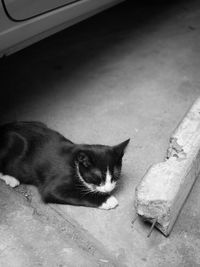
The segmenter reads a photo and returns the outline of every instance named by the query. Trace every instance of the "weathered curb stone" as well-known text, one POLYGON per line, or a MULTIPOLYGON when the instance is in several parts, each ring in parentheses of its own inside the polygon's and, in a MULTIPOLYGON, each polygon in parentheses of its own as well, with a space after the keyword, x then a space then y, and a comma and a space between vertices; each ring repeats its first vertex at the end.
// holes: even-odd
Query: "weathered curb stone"
POLYGON ((155 226, 165 235, 169 235, 178 216, 184 203, 187 198, 194 183, 200 172, 200 98, 198 98, 181 122, 170 139, 170 144, 167 153, 166 159, 162 162, 151 166, 139 184, 136 188, 135 206, 137 214, 141 216, 145 220, 152 222, 156 220, 155 226))

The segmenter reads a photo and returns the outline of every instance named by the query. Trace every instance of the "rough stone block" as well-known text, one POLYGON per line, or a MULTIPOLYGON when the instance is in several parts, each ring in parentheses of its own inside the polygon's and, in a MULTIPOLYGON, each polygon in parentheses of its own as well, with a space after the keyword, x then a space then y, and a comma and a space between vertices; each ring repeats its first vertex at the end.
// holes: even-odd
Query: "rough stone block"
POLYGON ((166 158, 163 162, 153 165, 147 172, 139 184, 136 189, 136 194, 135 205, 137 214, 141 216, 146 220, 152 222, 156 220, 155 226, 165 235, 169 235, 178 216, 185 201, 186 200, 193 185, 200 172, 200 98, 198 98, 186 115, 170 139, 170 144, 168 149, 166 158))

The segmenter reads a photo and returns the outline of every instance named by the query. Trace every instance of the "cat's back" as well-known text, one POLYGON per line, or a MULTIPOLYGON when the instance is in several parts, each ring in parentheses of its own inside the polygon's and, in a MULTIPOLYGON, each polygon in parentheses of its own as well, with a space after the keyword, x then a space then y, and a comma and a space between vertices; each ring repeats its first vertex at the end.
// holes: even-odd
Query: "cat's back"
POLYGON ((14 132, 22 136, 27 139, 32 138, 46 138, 44 139, 53 138, 58 138, 67 142, 72 143, 71 141, 67 139, 59 133, 47 127, 44 123, 37 121, 13 121, 15 122, 11 122, 3 124, 0 125, 0 136, 2 137, 12 132, 14 132))
POLYGON ((49 162, 53 166, 54 162, 59 163, 64 161, 64 157, 61 156, 61 152, 63 148, 68 152, 74 144, 59 133, 49 128, 44 124, 40 122, 33 121, 33 122, 22 122, 10 122, 0 126, 0 169, 6 173, 19 176, 25 177, 25 168, 27 173, 32 173, 34 168, 38 165, 43 165, 49 162))
POLYGON ((14 132, 20 134, 25 137, 25 136, 32 135, 43 135, 48 133, 49 132, 47 126, 44 124, 40 122, 34 121, 30 122, 22 121, 13 121, 15 122, 11 122, 3 124, 0 125, 0 136, 5 135, 11 132, 14 132))
POLYGON ((23 138, 23 139, 28 145, 34 151, 37 147, 44 148, 45 144, 49 146, 50 144, 56 146, 62 143, 63 141, 66 145, 69 144, 73 144, 72 142, 56 131, 53 130, 47 127, 44 123, 36 121, 14 121, 16 122, 11 122, 1 125, 0 126, 0 149, 5 146, 5 145, 11 137, 12 134, 17 135, 23 138))

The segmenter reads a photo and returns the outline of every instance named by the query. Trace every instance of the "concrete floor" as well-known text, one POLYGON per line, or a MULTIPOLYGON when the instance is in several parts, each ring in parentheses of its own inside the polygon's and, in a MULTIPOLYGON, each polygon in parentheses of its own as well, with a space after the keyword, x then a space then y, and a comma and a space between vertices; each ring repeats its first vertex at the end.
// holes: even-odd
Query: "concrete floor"
POLYGON ((1 201, 0 206, 0 234, 1 238, 0 243, 0 267, 36 267, 40 266, 57 267, 72 267, 76 266, 85 267, 104 267, 115 266, 115 264, 111 258, 96 244, 92 244, 92 240, 86 239, 77 227, 73 229, 73 228, 66 219, 58 215, 46 205, 34 205, 24 197, 5 185, 1 180, 0 183, 0 197, 1 201))
POLYGON ((58 130, 71 140, 78 143, 98 143, 114 145, 130 137, 131 142, 124 158, 123 173, 120 188, 115 194, 121 204, 115 210, 105 211, 90 208, 52 205, 52 207, 74 221, 79 229, 84 229, 93 240, 102 245, 111 258, 118 261, 118 266, 165 267, 200 266, 200 180, 197 181, 188 200, 181 213, 170 237, 166 238, 156 230, 147 238, 149 227, 139 220, 133 223, 135 212, 133 203, 135 187, 151 164, 161 161, 164 157, 170 135, 200 92, 200 4, 198 0, 185 1, 148 1, 133 6, 130 1, 103 13, 45 40, 6 59, 1 62, 1 76, 4 84, 1 88, 0 119, 4 121, 16 119, 43 121, 53 128, 58 130))

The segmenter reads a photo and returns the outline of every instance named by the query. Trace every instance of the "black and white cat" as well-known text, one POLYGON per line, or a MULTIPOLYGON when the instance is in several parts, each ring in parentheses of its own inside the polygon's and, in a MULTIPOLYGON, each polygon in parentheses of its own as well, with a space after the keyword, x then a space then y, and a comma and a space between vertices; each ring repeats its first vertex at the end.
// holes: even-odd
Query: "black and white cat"
POLYGON ((115 197, 110 195, 115 187, 120 175, 122 164, 122 159, 125 149, 129 142, 129 139, 118 145, 114 146, 75 144, 57 132, 48 128, 47 126, 40 122, 12 122, 0 126, 0 178, 13 187, 17 186, 20 183, 35 185, 38 189, 44 202, 49 203, 53 203, 77 205, 92 207, 97 207, 103 209, 110 209, 114 208, 119 204, 115 197))

